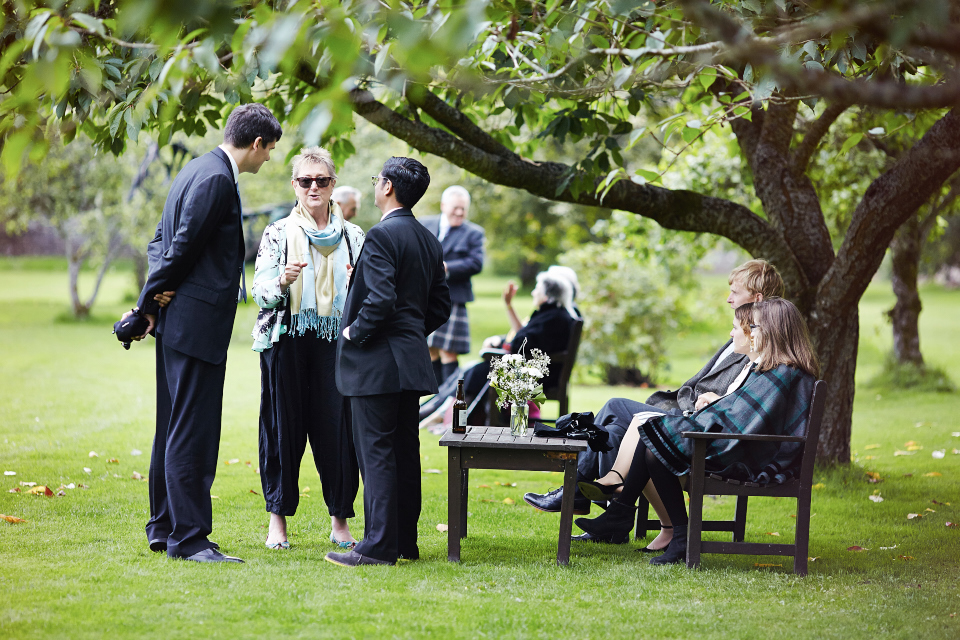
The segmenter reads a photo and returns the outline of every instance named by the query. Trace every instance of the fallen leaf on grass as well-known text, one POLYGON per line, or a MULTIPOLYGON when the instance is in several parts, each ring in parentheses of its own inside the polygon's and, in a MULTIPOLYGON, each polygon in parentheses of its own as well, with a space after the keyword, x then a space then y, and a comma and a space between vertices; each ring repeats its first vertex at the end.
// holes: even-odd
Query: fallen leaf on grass
POLYGON ((779 532, 767 532, 766 535, 775 536, 780 536, 779 532))
POLYGON ((247 462, 246 460, 244 464, 249 468, 250 467, 252 467, 252 462, 248 460, 247 462))
POLYGON ((77 484, 77 488, 84 489, 89 489, 89 486, 84 484, 79 484, 78 486, 77 484))
POLYGON ((132 449, 131 451, 131 455, 134 456, 138 456, 142 455, 142 451, 138 449, 132 449))
POLYGON ((935 459, 942 459, 944 458, 946 454, 946 450, 944 449, 942 450, 937 450, 933 451, 931 455, 935 459))
POLYGON ((818 560, 820 558, 818 557, 808 557, 808 561, 810 562, 814 562, 818 560))
POLYGON ((953 450, 952 448, 952 453, 956 455, 960 455, 960 449, 958 449, 954 448, 953 450))
POLYGON ((891 550, 895 549, 900 545, 896 544, 895 545, 888 547, 880 547, 881 550, 891 550))
POLYGON ((931 503, 940 505, 949 506, 950 506, 950 502, 941 502, 935 499, 931 499, 931 503))
POLYGON ((872 460, 877 458, 877 456, 870 455, 864 457, 864 460, 872 460))
POLYGON ((16 475, 16 471, 5 471, 4 474, 4 476, 14 476, 16 475))
POLYGON ((915 513, 911 513, 907 514, 907 520, 914 519, 919 519, 923 517, 923 515, 922 514, 915 513))
POLYGON ((426 469, 422 472, 425 474, 442 474, 441 470, 437 469, 426 469))
POLYGON ((896 450, 893 455, 896 457, 897 456, 902 456, 915 455, 915 451, 906 451, 896 450))
POLYGON ((878 483, 882 481, 882 479, 879 472, 866 472, 866 476, 868 477, 868 482, 874 484, 878 483))
POLYGON ((46 486, 41 485, 30 488, 27 492, 29 494, 36 495, 53 496, 54 494, 52 490, 46 486))
POLYGON ((953 528, 957 527, 957 523, 947 521, 945 524, 946 527, 953 528))
POLYGON ((865 551, 869 551, 869 549, 861 547, 861 546, 854 545, 847 548, 847 551, 852 551, 856 552, 865 551))
POLYGON ((238 458, 234 458, 229 460, 225 460, 224 463, 226 465, 230 465, 239 463, 240 461, 238 458))
POLYGON ((906 473, 901 477, 911 477, 914 475, 911 473, 906 473))
POLYGON ((250 493, 257 495, 261 495, 258 492, 252 489, 248 491, 250 493))
POLYGON ((299 496, 303 498, 309 498, 312 497, 308 494, 304 493, 300 493, 299 496))
POLYGON ((953 437, 960 437, 960 432, 952 432, 951 435, 953 437))
POLYGON ((499 486, 510 487, 514 487, 518 486, 516 482, 512 483, 503 483, 496 481, 495 480, 494 484, 499 486))
POLYGON ((915 558, 912 556, 901 555, 900 554, 899 559, 906 560, 912 560, 915 558))
POLYGON ((65 486, 66 489, 71 489, 71 490, 76 488, 76 485, 73 483, 71 483, 65 486))
POLYGON ((497 500, 487 499, 481 499, 481 502, 492 503, 498 502, 497 500))
POLYGON ((119 464, 119 460, 116 458, 111 458, 106 461, 108 465, 109 464, 119 464))
POLYGON ((134 471, 131 477, 131 479, 137 480, 141 481, 146 479, 138 472, 134 471))
POLYGON ((20 493, 21 491, 20 487, 15 487, 11 489, 8 491, 11 493, 20 493))
POLYGON ((88 457, 93 458, 99 457, 99 455, 94 451, 90 451, 88 455, 88 457))
POLYGON ((938 472, 930 472, 923 475, 926 477, 942 477, 942 473, 938 472))
POLYGON ((881 446, 878 444, 869 444, 864 447, 865 450, 871 450, 879 448, 881 446))
POLYGON ((449 528, 447 524, 446 524, 441 523, 436 525, 436 529, 441 532, 445 532, 449 530, 449 528))
POLYGON ((14 524, 23 523, 27 522, 26 520, 15 516, 0 514, 0 519, 4 520, 9 523, 14 524))
POLYGON ((30 482, 20 481, 20 486, 28 487, 32 487, 36 486, 37 482, 30 482))
POLYGON ((83 467, 83 471, 86 473, 90 474, 92 471, 91 469, 87 467, 83 467))
POLYGON ((911 447, 918 446, 918 442, 911 440, 904 443, 904 447, 911 447))
POLYGON ((515 504, 515 501, 513 499, 509 498, 505 498, 502 502, 503 502, 503 504, 511 505, 515 504))
POLYGON ((478 488, 483 488, 488 489, 492 488, 489 485, 485 484, 482 484, 478 485, 478 488))
POLYGON ((883 502, 884 499, 880 496, 879 492, 872 495, 868 496, 869 500, 874 501, 872 502, 878 503, 883 502))
POLYGON ((813 489, 817 490, 824 489, 826 485, 822 483, 817 483, 812 486, 813 489))
POLYGON ((935 512, 937 511, 930 508, 926 508, 925 511, 930 512, 936 513, 935 512))

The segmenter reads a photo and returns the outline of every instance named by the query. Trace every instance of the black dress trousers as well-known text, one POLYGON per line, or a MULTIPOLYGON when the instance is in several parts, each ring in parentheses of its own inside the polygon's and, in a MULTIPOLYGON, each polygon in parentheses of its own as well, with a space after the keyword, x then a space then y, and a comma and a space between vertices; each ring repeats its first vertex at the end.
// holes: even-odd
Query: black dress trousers
POLYGON ((286 333, 270 348, 261 352, 261 403, 259 437, 259 459, 262 486, 268 512, 286 516, 294 516, 298 507, 300 465, 309 439, 322 488, 322 493, 330 515, 340 518, 354 518, 353 504, 359 489, 358 461, 344 401, 335 384, 336 343, 314 335, 292 336, 286 333))

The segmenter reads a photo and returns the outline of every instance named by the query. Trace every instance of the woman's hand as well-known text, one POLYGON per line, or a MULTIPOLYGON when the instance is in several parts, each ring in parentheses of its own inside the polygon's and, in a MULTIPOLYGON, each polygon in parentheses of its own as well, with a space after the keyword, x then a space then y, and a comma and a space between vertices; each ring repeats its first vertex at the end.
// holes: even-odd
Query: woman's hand
POLYGON ((507 306, 510 306, 518 290, 517 286, 511 279, 508 283, 503 292, 502 296, 503 300, 507 306))
POLYGON ((283 273, 280 279, 280 283, 281 287, 286 287, 293 283, 298 278, 303 267, 307 266, 307 262, 292 262, 287 264, 283 273))
POLYGON ((354 268, 349 262, 346 266, 346 271, 348 280, 348 284, 350 282, 354 268))
POLYGON ((717 394, 712 392, 706 392, 698 397, 695 403, 695 409, 700 410, 704 408, 722 397, 717 394))
POLYGON ((175 295, 175 291, 165 291, 155 295, 153 300, 157 301, 160 307, 163 308, 167 306, 175 295))

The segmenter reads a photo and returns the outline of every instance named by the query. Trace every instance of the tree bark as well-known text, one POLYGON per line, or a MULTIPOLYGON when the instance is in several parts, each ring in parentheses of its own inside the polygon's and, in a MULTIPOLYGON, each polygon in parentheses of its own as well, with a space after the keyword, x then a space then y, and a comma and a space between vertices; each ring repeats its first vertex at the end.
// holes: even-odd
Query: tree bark
POLYGON ((921 366, 925 363, 920 348, 918 322, 922 306, 917 286, 922 245, 921 224, 919 217, 915 215, 910 217, 897 231, 891 244, 892 264, 891 281, 896 300, 894 307, 887 312, 892 322, 894 355, 898 364, 910 363, 921 366))

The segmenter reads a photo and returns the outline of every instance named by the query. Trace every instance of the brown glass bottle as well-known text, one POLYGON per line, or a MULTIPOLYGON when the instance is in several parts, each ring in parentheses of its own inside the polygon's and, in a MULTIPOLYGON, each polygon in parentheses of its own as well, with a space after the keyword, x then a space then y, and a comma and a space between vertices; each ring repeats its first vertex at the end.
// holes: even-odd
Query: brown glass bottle
POLYGON ((456 400, 453 406, 452 433, 466 433, 467 419, 467 404, 465 400, 463 388, 464 380, 460 379, 457 387, 456 400))

